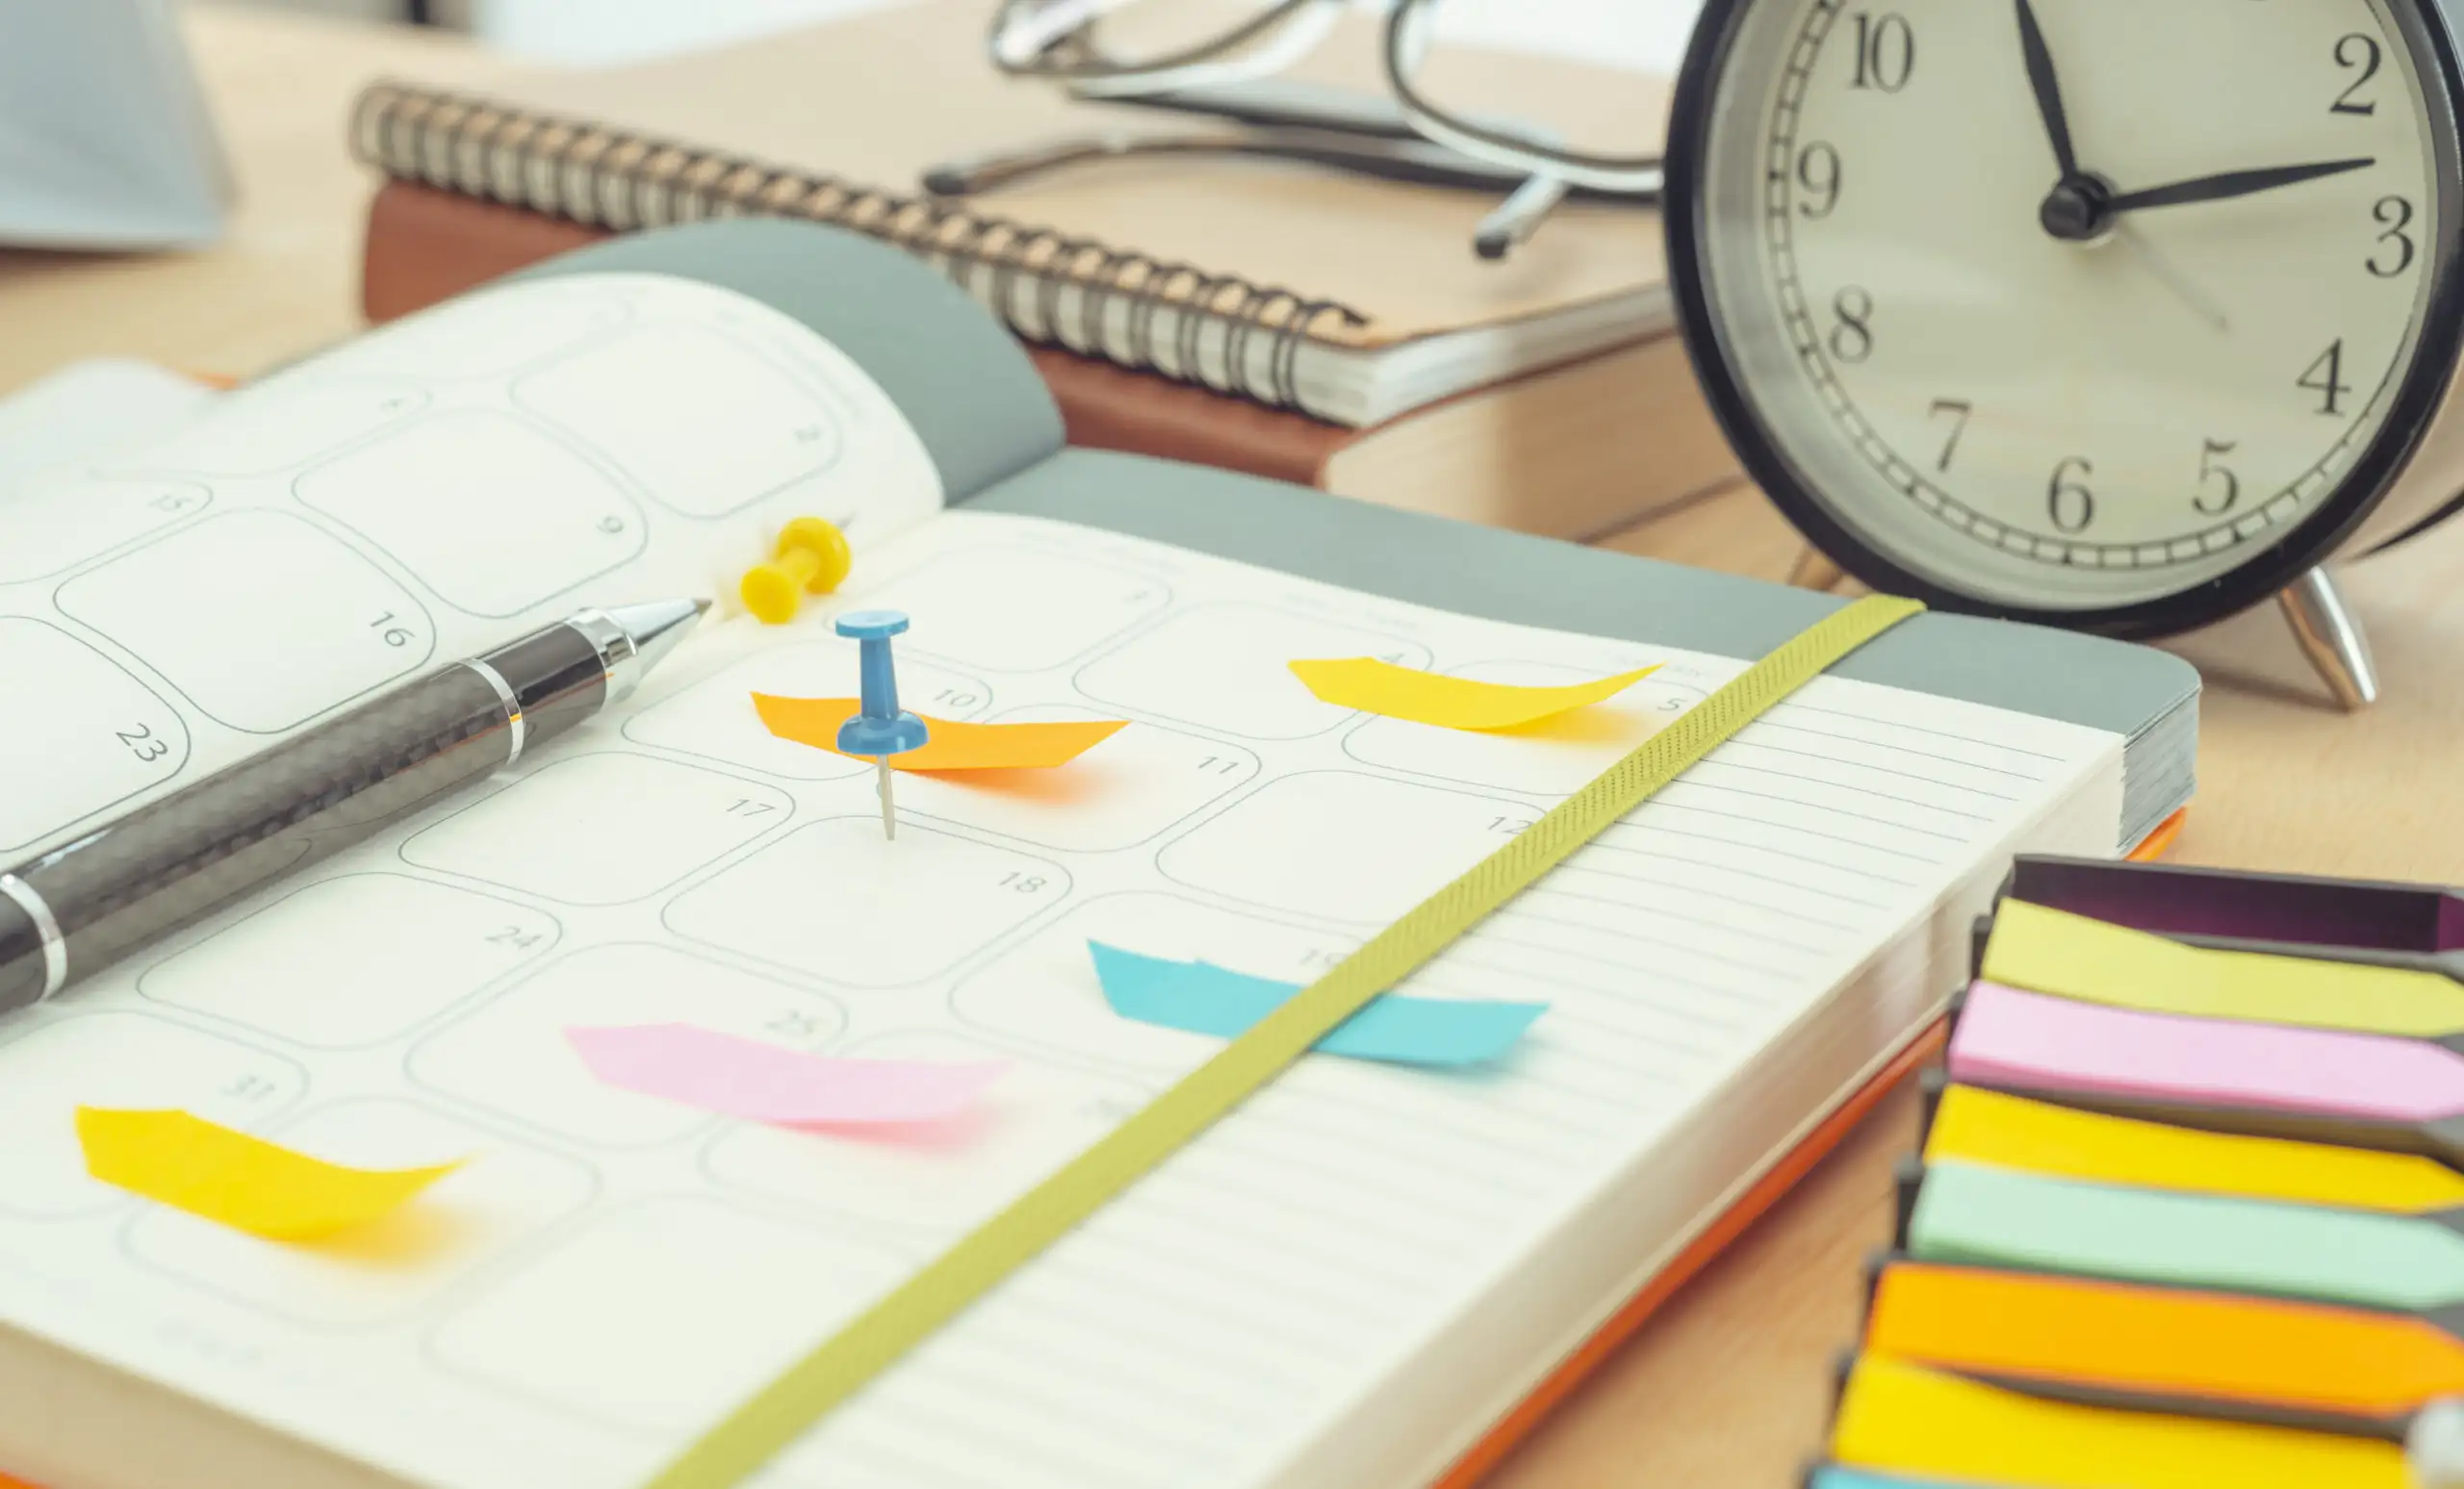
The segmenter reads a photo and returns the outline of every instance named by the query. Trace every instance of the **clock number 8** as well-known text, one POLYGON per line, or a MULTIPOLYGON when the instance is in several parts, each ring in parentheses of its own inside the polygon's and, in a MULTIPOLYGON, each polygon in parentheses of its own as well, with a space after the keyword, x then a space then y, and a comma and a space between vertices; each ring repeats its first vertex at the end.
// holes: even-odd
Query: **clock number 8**
POLYGON ((2094 498, 2083 478, 2092 475, 2092 463, 2084 458, 2070 457, 2056 466, 2049 483, 2047 497, 2049 516, 2055 527, 2065 532, 2077 533, 2091 526, 2094 514, 2094 498))
POLYGON ((1827 339, 1833 355, 1844 363, 1861 364, 1870 357, 1875 345, 1869 321, 1875 309, 1870 293, 1854 285, 1841 289, 1835 297, 1834 310, 1837 321, 1827 339))

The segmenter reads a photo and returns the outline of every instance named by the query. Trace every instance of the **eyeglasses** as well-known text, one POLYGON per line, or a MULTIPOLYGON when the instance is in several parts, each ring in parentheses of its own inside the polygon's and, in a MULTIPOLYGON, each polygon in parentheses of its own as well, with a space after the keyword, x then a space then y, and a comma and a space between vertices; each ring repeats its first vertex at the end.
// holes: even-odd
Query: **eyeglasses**
POLYGON ((1496 258, 1530 234, 1560 200, 1573 197, 1656 204, 1663 182, 1660 158, 1575 148, 1545 121, 1503 117, 1437 84, 1430 66, 1438 0, 1396 0, 1386 17, 1381 51, 1389 100, 1310 87, 1273 77, 1319 46, 1349 7, 1349 0, 1262 0, 1239 13, 1160 0, 1004 0, 991 23, 988 46, 994 66, 1010 75, 1061 83, 1074 97, 1171 110, 1227 120, 1238 129, 1192 136, 1125 136, 1065 141, 938 168, 927 175, 926 187, 942 195, 983 191, 1072 162, 1155 152, 1218 152, 1273 156, 1391 179, 1508 194, 1474 233, 1481 256, 1496 258), (1122 42, 1111 22, 1135 18, 1137 35, 1122 42))

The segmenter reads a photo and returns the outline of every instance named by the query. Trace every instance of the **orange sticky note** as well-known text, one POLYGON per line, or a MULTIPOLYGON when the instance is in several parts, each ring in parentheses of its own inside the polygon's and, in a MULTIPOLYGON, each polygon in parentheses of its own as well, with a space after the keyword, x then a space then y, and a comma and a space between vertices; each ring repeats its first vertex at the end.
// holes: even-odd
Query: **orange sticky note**
POLYGON ((402 1170, 369 1170, 330 1164, 182 1112, 162 1110, 112 1110, 79 1107, 75 1124, 90 1174, 99 1181, 264 1239, 291 1242, 317 1241, 382 1219, 459 1165, 454 1164, 402 1170))
MULTIPOLYGON (((923 747, 889 758, 892 768, 909 772, 970 771, 999 769, 1050 769, 1065 765, 1126 726, 1126 721, 1109 720, 1004 724, 971 724, 923 717, 931 734, 923 747)), ((752 699, 766 728, 776 737, 834 753, 839 726, 858 712, 860 701, 849 698, 799 699, 755 693, 752 699)))

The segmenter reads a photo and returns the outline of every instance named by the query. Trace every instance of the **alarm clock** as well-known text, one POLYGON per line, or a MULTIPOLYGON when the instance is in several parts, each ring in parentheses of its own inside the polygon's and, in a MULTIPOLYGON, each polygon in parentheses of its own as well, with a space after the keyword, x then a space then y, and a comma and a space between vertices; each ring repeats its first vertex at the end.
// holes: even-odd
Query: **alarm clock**
POLYGON ((1684 338, 1709 399, 1747 470, 1820 554, 1867 584, 1946 608, 2143 639, 2178 633, 2279 597, 2313 660, 2348 707, 2375 694, 2367 651, 2323 565, 2409 536, 2449 514, 2464 469, 2464 414, 2452 399, 2464 318, 2457 251, 2464 221, 2457 14, 2442 0, 1707 0, 1676 88, 1664 198, 1673 294, 1684 338))

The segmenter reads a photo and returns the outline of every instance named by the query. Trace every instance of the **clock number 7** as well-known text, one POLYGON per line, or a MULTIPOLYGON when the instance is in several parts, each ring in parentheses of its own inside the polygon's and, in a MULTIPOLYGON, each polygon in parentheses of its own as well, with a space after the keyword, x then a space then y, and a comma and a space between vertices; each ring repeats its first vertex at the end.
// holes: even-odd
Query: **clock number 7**
POLYGON ((1973 411, 1972 401, 1938 398, 1932 403, 1928 418, 1938 418, 1947 413, 1956 417, 1937 466, 1938 472, 1948 472, 1958 449, 1973 411))

